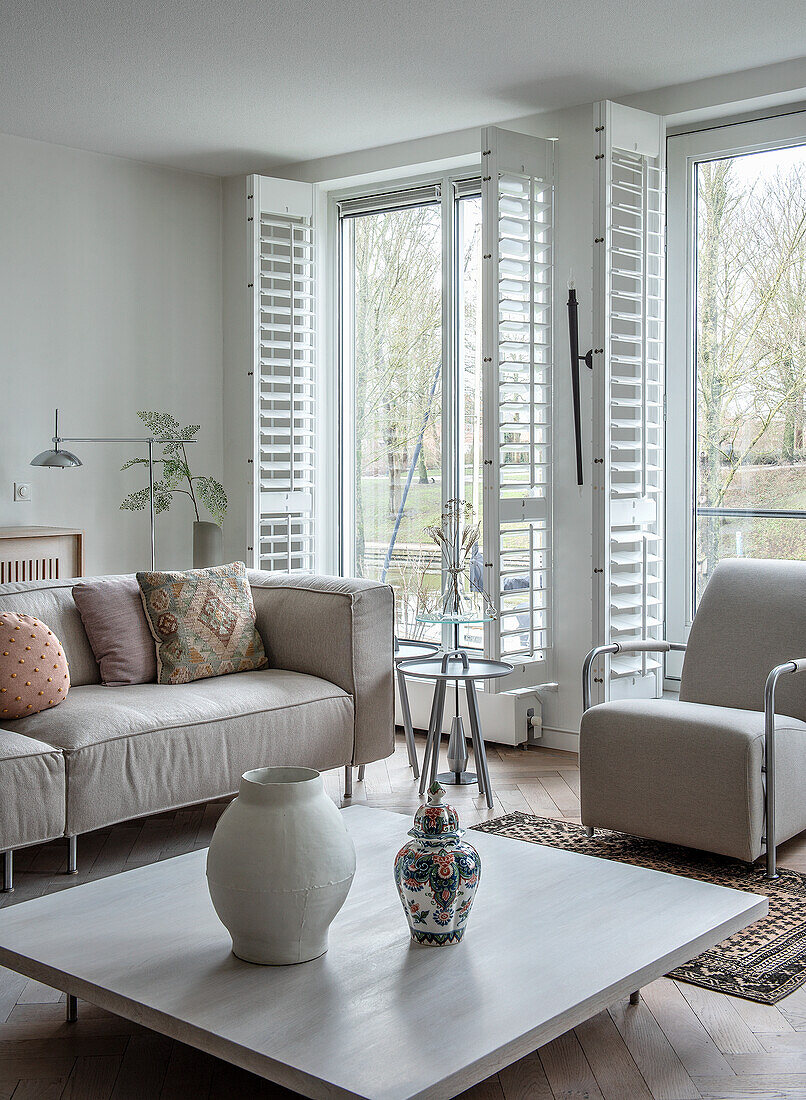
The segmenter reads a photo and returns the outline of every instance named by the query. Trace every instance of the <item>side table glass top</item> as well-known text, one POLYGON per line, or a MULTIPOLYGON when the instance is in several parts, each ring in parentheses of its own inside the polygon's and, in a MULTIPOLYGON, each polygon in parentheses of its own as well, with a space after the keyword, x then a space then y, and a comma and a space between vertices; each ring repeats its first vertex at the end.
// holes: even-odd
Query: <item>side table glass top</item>
POLYGON ((405 674, 435 679, 458 680, 490 679, 505 676, 513 671, 514 666, 508 662, 490 660, 485 658, 471 656, 465 652, 465 660, 460 656, 437 656, 424 659, 415 658, 410 660, 401 661, 399 666, 405 674))
POLYGON ((494 621, 498 617, 488 613, 486 614, 482 612, 475 613, 471 612, 464 614, 455 614, 455 615, 439 613, 429 614, 418 614, 415 621, 426 624, 445 624, 449 625, 478 624, 494 621))

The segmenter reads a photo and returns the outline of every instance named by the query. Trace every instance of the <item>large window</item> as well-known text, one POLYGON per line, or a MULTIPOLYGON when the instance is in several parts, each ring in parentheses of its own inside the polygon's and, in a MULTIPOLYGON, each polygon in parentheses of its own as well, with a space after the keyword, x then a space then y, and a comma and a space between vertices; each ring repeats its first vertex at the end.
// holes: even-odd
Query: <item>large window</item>
POLYGON ((670 637, 685 631, 711 572, 725 557, 787 558, 806 559, 806 176, 806 128, 802 115, 720 129, 670 141, 670 357, 669 400, 670 478, 677 483, 670 499, 669 529, 686 541, 679 556, 670 551, 669 563, 685 563, 686 577, 669 575, 670 637), (672 301, 678 322, 672 323, 672 301))
MULTIPOLYGON (((419 614, 438 611, 443 582, 440 555, 424 528, 438 522, 445 501, 459 496, 471 503, 480 521, 482 504, 481 357, 480 339, 481 237, 480 184, 443 180, 429 187, 342 203, 340 221, 342 265, 341 277, 342 379, 344 398, 343 556, 346 572, 392 583, 396 597, 396 630, 401 637, 441 638, 440 627, 417 622, 419 614)), ((468 627, 463 640, 466 645, 482 645, 481 627, 468 627)), ((477 573, 481 580, 481 547, 477 547, 477 573)))

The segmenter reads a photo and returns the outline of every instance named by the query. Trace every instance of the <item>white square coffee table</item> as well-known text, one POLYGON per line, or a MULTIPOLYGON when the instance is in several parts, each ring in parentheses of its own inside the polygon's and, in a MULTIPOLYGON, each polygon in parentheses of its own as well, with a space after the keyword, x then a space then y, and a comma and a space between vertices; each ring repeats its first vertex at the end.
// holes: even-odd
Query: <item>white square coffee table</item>
POLYGON ((205 851, 194 852, 0 910, 0 963, 240 1066, 311 1098, 357 1097, 378 1100, 453 1097, 766 914, 767 898, 649 870, 482 833, 468 834, 483 859, 482 879, 464 942, 444 949, 412 946, 392 875, 394 856, 406 839, 407 816, 354 806, 343 812, 357 849, 358 869, 351 893, 331 928, 329 952, 315 961, 290 967, 259 967, 238 960, 210 902, 205 879, 205 851))

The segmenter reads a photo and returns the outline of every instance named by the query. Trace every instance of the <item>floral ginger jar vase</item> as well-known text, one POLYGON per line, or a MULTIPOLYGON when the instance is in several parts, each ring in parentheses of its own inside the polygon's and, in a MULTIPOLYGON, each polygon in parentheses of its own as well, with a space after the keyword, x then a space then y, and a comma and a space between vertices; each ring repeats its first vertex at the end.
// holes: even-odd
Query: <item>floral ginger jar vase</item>
POLYGON ((481 875, 481 859, 475 848, 461 839, 465 832, 459 826, 459 816, 454 808, 444 804, 445 790, 436 782, 430 787, 428 802, 416 811, 413 828, 407 834, 412 838, 397 854, 394 867, 395 879, 414 942, 431 946, 446 946, 459 943, 463 937, 481 875))

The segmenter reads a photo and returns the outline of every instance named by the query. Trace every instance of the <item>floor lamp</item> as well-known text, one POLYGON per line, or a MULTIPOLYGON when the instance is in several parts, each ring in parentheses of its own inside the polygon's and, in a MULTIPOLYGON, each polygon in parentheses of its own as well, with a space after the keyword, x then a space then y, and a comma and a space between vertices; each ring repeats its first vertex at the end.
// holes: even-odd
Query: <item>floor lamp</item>
POLYGON ((149 498, 151 553, 151 571, 155 570, 155 520, 154 497, 154 468, 153 449, 155 444, 181 443, 185 445, 196 443, 195 439, 156 438, 152 436, 140 437, 59 437, 58 408, 55 413, 55 432, 52 441, 55 447, 38 453, 31 461, 29 465, 56 468, 70 468, 84 465, 77 455, 61 446, 63 442, 80 443, 128 443, 143 444, 147 445, 149 476, 149 498))

